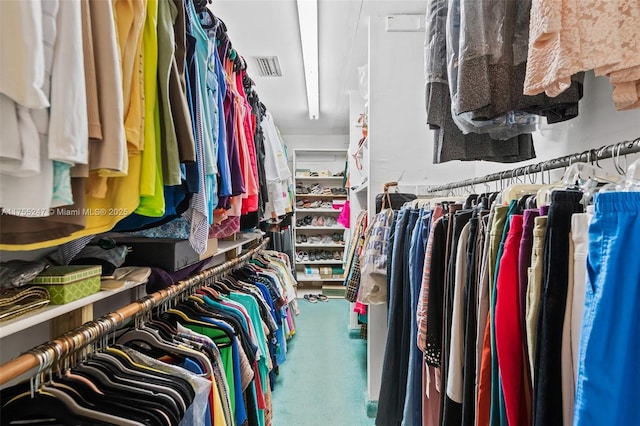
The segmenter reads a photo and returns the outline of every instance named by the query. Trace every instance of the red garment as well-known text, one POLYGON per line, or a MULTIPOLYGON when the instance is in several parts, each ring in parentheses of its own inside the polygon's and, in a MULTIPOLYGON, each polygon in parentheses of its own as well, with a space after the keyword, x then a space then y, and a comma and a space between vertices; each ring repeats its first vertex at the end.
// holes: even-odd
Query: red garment
POLYGON ((486 326, 484 331, 482 351, 478 390, 476 422, 476 426, 488 426, 490 423, 491 399, 491 385, 492 381, 491 374, 491 366, 492 362, 491 353, 491 344, 490 331, 491 317, 490 310, 487 314, 486 326))
POLYGON ((520 244, 522 236, 523 215, 513 215, 504 248, 497 280, 497 294, 495 319, 496 349, 502 381, 507 418, 509 426, 518 426, 526 423, 525 397, 522 370, 525 368, 523 358, 522 344, 523 340, 520 318, 519 289, 518 283, 519 271, 518 267, 520 244))

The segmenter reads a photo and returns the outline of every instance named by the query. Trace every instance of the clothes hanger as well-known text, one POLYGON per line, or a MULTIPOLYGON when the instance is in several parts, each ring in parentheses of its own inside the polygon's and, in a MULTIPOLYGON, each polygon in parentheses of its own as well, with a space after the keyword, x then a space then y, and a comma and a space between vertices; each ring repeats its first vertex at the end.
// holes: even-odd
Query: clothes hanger
POLYGON ((616 184, 612 183, 607 185, 601 188, 600 192, 636 192, 640 191, 640 158, 630 165, 623 180, 616 184))
POLYGON ((171 424, 174 422, 178 422, 181 417, 179 408, 174 400, 159 387, 142 381, 129 380, 121 377, 116 374, 111 366, 90 358, 77 368, 78 372, 82 374, 88 374, 100 382, 105 388, 110 389, 110 393, 126 393, 128 399, 135 401, 138 405, 142 400, 148 408, 158 409, 168 416, 171 424))
POLYGON ((183 415, 195 396, 192 388, 181 383, 179 378, 171 377, 167 377, 166 373, 140 364, 136 364, 129 358, 127 354, 116 348, 108 348, 103 352, 94 353, 94 359, 102 360, 116 368, 121 375, 127 378, 143 380, 148 384, 152 384, 160 386, 176 403, 178 408, 183 415))

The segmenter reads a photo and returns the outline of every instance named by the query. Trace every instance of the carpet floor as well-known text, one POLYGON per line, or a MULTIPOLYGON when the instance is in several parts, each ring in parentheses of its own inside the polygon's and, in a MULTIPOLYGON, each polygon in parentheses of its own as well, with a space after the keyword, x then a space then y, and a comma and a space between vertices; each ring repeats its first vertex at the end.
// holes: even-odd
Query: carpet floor
POLYGON ((273 426, 356 426, 375 425, 374 419, 366 418, 366 340, 358 338, 350 338, 349 323, 349 306, 347 301, 342 299, 331 299, 327 302, 311 303, 301 298, 299 302, 300 314, 296 319, 296 334, 288 343, 287 361, 280 367, 279 375, 276 379, 273 395, 273 426))

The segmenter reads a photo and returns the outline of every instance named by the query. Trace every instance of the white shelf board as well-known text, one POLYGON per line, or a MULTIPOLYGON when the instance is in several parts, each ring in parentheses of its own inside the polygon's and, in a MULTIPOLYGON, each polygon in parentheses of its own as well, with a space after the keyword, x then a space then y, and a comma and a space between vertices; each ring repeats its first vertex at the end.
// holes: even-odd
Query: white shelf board
POLYGON ((368 182, 365 182, 365 183, 352 190, 352 192, 356 194, 363 193, 367 191, 369 186, 368 182))
POLYGON ((341 176, 297 176, 294 180, 301 181, 321 180, 325 180, 342 181, 344 178, 341 176))
POLYGON ((306 226, 304 227, 297 227, 296 230, 345 230, 345 228, 341 226, 315 226, 317 227, 310 226, 306 226))
POLYGON ((303 262, 296 261, 297 266, 298 265, 335 265, 342 264, 343 260, 341 259, 339 260, 330 260, 310 261, 301 261, 303 262))
POLYGON ((104 290, 69 303, 62 305, 49 305, 43 308, 5 322, 0 327, 0 339, 31 327, 68 313, 75 310, 102 300, 144 284, 135 283, 126 285, 118 289, 110 290, 104 290))
POLYGON ((302 214, 309 213, 340 213, 340 210, 335 209, 331 208, 298 208, 297 210, 296 208, 296 213, 302 214))
POLYGON ((345 248, 345 245, 335 244, 327 244, 319 243, 315 244, 311 243, 301 243, 296 245, 297 248, 345 248))

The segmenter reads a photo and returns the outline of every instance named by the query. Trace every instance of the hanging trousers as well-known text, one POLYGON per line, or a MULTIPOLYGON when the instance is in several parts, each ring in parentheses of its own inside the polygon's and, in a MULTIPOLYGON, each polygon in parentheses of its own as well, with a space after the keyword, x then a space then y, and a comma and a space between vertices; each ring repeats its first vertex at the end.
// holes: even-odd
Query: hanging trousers
POLYGON ((556 191, 552 193, 544 244, 543 285, 539 311, 536 349, 535 356, 534 426, 554 426, 563 424, 562 403, 562 370, 561 365, 562 331, 567 296, 569 257, 569 239, 572 215, 582 212, 581 198, 583 193, 576 191, 556 191))
POLYGON ((524 405, 524 386, 522 378, 523 360, 522 333, 520 322, 520 311, 518 278, 519 274, 518 261, 523 229, 523 216, 515 214, 511 217, 511 222, 501 261, 496 284, 498 296, 496 303, 495 323, 496 343, 496 351, 504 393, 505 408, 509 425, 522 425, 526 424, 524 405))
MULTIPOLYGON (((461 205, 452 205, 450 208, 450 222, 448 242, 449 242, 449 260, 447 266, 447 273, 444 304, 444 319, 442 363, 441 377, 442 381, 442 389, 446 389, 448 380, 449 368, 449 358, 451 342, 451 330, 453 318, 453 304, 455 292, 456 276, 456 264, 459 239, 464 227, 472 217, 472 210, 460 210, 461 205)), ((442 419, 442 425, 457 425, 461 424, 462 408, 461 401, 455 401, 448 396, 445 393, 443 400, 442 419)))
POLYGON ((472 217, 469 222, 469 238, 466 250, 467 263, 466 280, 464 292, 464 305, 465 309, 464 332, 464 376, 463 391, 462 414, 462 426, 474 426, 475 422, 475 394, 476 362, 477 320, 476 316, 477 306, 477 285, 478 267, 477 256, 481 211, 475 210, 472 217))
POLYGON ((525 308, 527 345, 529 365, 532 388, 535 389, 535 378, 534 373, 535 353, 537 334, 537 323, 542 285, 543 254, 544 252, 544 237, 546 232, 547 222, 547 216, 540 216, 535 218, 534 223, 531 265, 528 271, 527 302, 525 308))
POLYGON ((575 386, 577 378, 579 339, 585 298, 586 272, 586 260, 588 249, 588 229, 592 216, 591 212, 573 215, 571 226, 569 277, 566 307, 565 318, 563 326, 562 357, 562 373, 563 385, 562 389, 563 401, 563 420, 565 425, 572 425, 575 393, 575 386))
POLYGON ((492 365, 491 342, 491 306, 493 302, 493 292, 495 273, 495 267, 499 249, 501 238, 507 219, 508 206, 496 206, 489 234, 489 250, 486 257, 487 267, 486 271, 488 283, 488 299, 487 312, 485 322, 485 327, 481 334, 483 343, 478 388, 478 396, 477 421, 478 425, 490 425, 492 397, 492 365))
POLYGON ((381 387, 376 425, 400 425, 402 421, 408 372, 410 329, 410 312, 404 308, 410 305, 408 254, 411 238, 411 231, 417 219, 417 211, 402 209, 398 214, 393 250, 393 254, 389 292, 388 330, 383 363, 381 387))
POLYGON ((432 211, 420 210, 418 214, 418 219, 413 231, 409 253, 410 291, 410 335, 409 368, 402 425, 410 426, 420 424, 422 420, 422 398, 421 394, 422 384, 422 354, 417 345, 417 323, 416 312, 424 265, 426 244, 429 233, 429 222, 432 211))
POLYGON ((587 258, 587 268, 588 274, 579 352, 579 364, 574 415, 574 426, 615 425, 635 425, 640 421, 640 376, 637 372, 640 355, 640 323, 637 316, 640 311, 640 264, 638 254, 640 250, 640 192, 601 192, 595 196, 595 212, 589 228, 589 246, 587 258))

